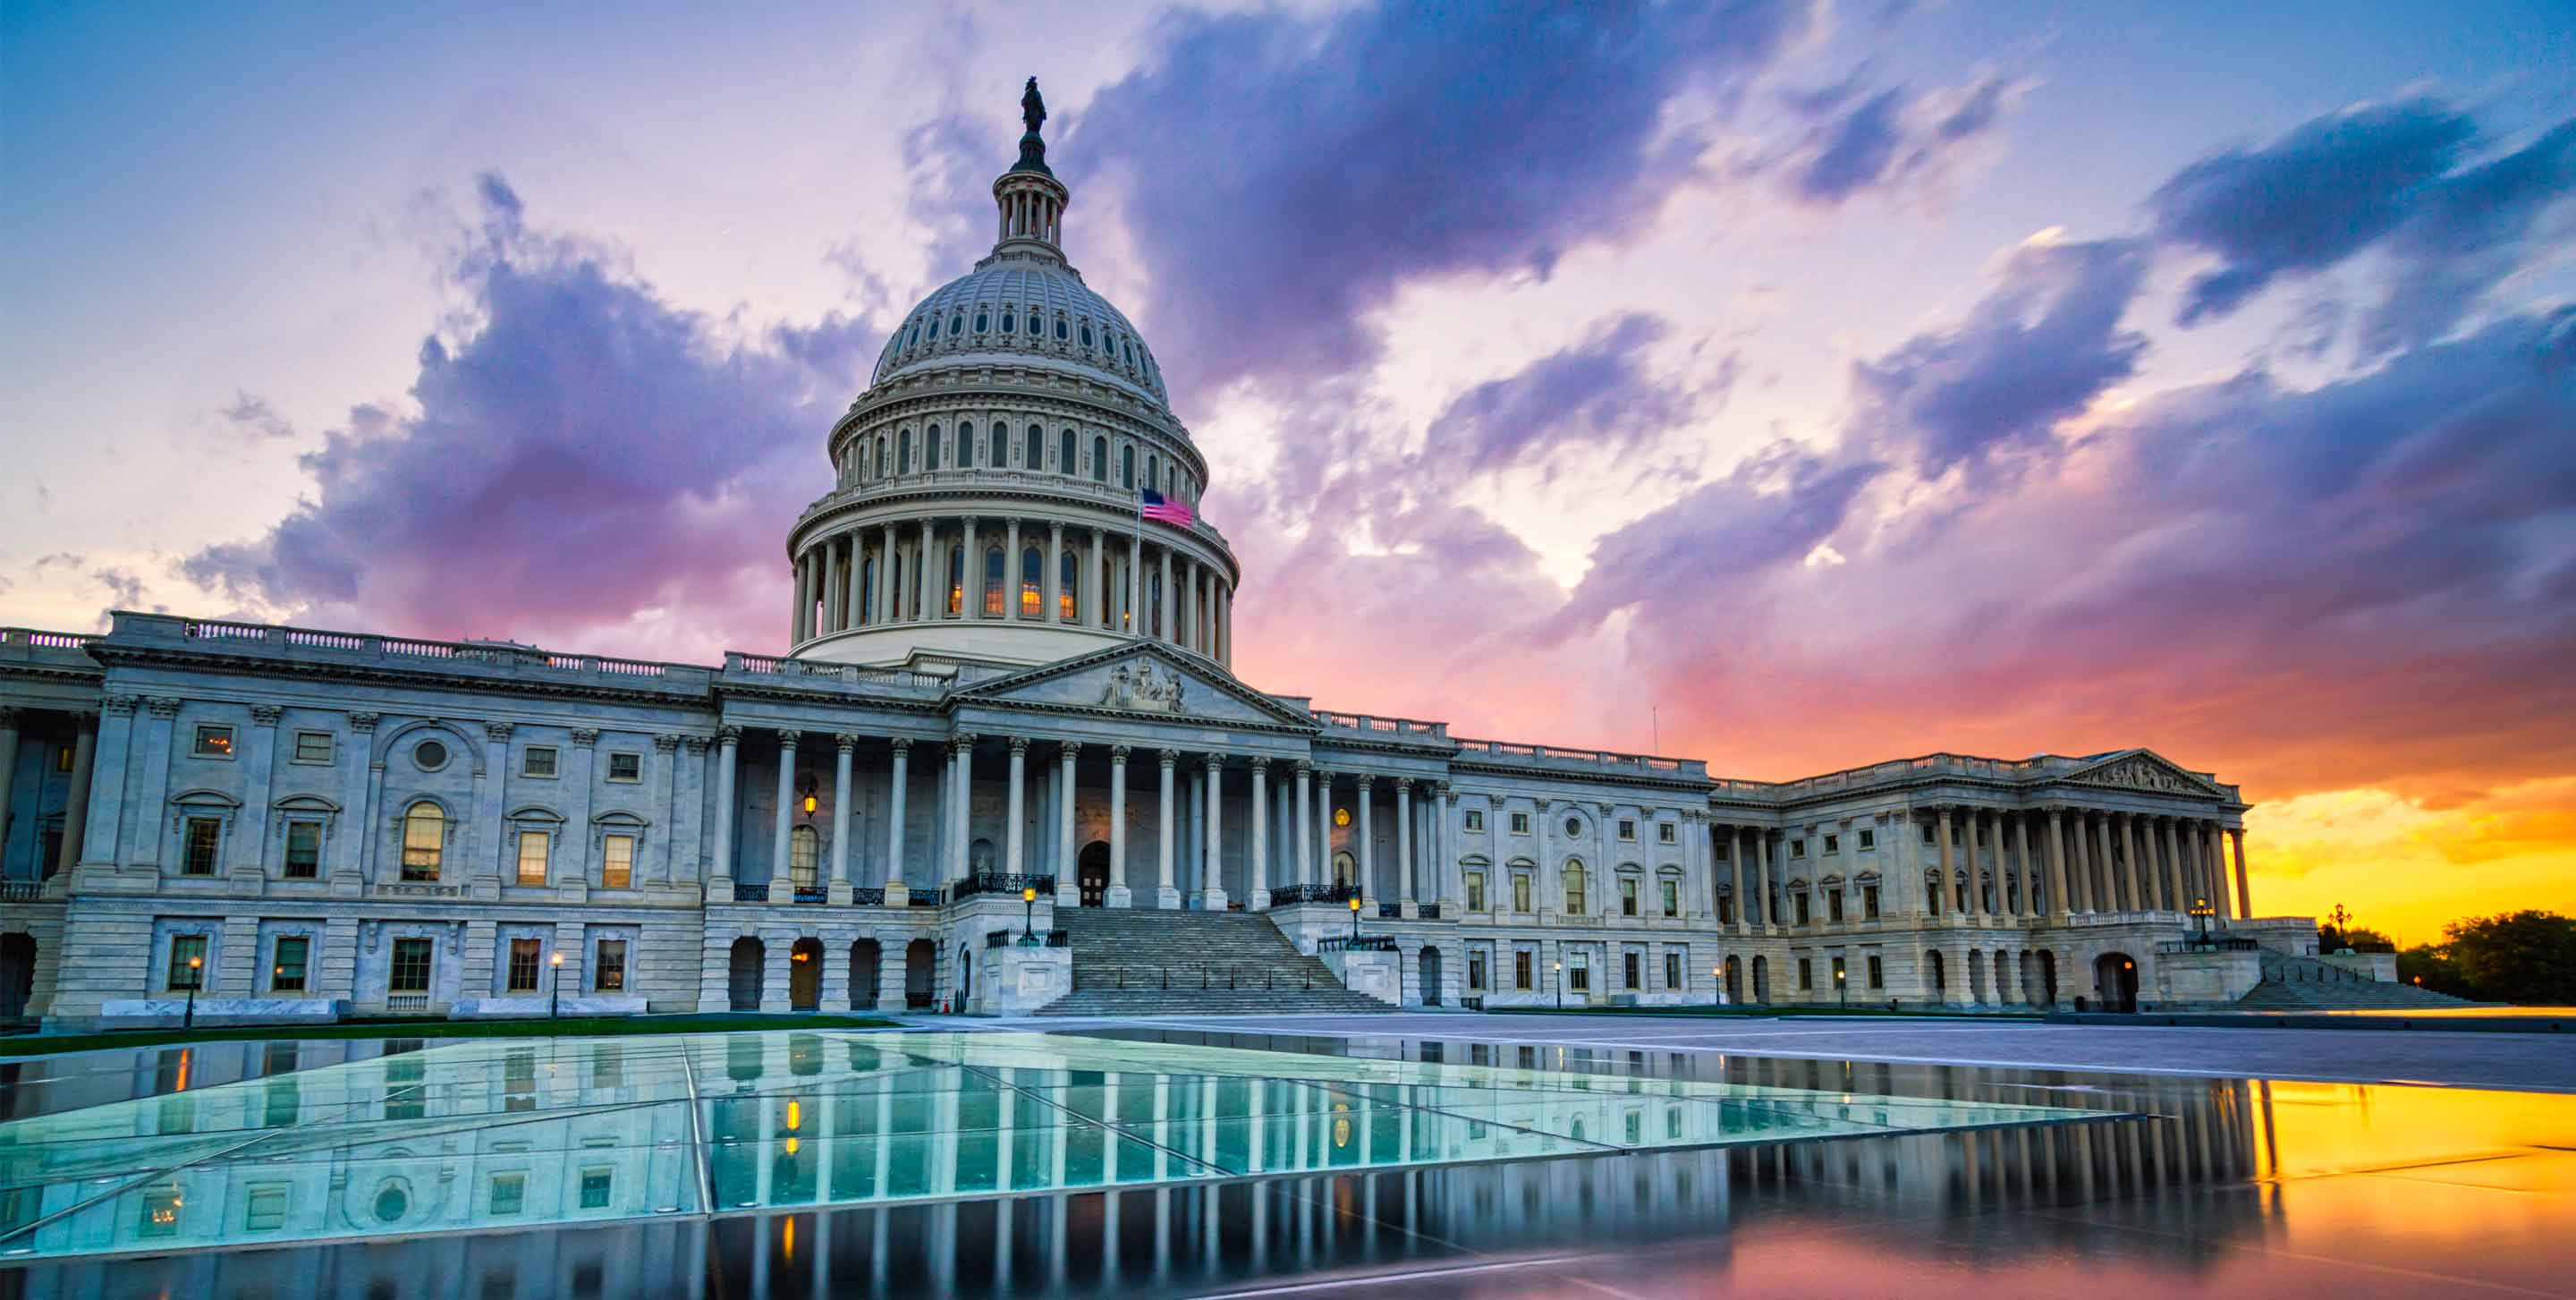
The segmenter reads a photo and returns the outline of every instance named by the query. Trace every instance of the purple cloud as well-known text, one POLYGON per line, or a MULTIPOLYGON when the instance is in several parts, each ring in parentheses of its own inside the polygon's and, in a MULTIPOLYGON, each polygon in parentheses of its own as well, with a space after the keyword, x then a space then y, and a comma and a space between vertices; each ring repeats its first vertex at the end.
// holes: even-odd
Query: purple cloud
MULTIPOLYGON (((1994 129, 2026 84, 1990 72, 1951 92, 1918 96, 1901 87, 1885 89, 1862 100, 1821 124, 1809 144, 1806 158, 1788 171, 1786 181, 1794 196, 1811 203, 1838 204, 1863 191, 1895 185, 1940 170, 1957 147, 1994 129)), ((1811 109, 1839 108, 1849 101, 1848 92, 1837 90, 1805 101, 1811 109)))

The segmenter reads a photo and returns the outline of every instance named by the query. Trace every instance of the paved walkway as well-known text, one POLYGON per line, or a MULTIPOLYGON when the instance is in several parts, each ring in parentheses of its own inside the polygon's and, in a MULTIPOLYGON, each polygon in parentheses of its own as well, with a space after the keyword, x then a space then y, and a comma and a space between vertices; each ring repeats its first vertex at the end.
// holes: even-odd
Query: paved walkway
POLYGON ((2565 1035, 2476 1032, 2131 1027, 1942 1019, 1749 1018, 1425 1013, 1358 1016, 1185 1017, 1115 1020, 938 1021, 943 1028, 984 1026, 1073 1031, 1104 1027, 1186 1029, 1243 1034, 1298 1034, 1361 1038, 1392 1036, 1515 1044, 1858 1060, 2444 1086, 2576 1093, 2576 1042, 2565 1035))

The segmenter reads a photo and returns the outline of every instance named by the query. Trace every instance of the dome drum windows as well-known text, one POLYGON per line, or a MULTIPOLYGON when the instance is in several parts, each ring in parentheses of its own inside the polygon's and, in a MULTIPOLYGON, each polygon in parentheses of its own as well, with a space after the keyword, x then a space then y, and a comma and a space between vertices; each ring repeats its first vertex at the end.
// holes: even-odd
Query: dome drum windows
POLYGON ((957 467, 961 469, 970 468, 974 465, 974 429, 972 423, 960 423, 958 434, 957 467))

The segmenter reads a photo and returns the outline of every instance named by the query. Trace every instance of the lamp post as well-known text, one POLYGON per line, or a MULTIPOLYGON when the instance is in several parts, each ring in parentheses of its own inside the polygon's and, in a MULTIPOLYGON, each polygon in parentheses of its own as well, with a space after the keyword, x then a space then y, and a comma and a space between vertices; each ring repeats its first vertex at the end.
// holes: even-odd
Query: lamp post
POLYGON ((1353 927, 1352 935, 1353 943, 1355 948, 1360 936, 1360 915, 1362 904, 1360 898, 1355 894, 1348 901, 1353 927))
POLYGON ((1719 1005, 1726 1005, 1727 999, 1723 979, 1723 963, 1712 965, 1712 979, 1713 1001, 1719 1005))
POLYGON ((187 997, 183 1020, 183 1029, 193 1029, 193 1005, 198 990, 202 984, 202 972, 203 960, 202 956, 192 955, 189 959, 190 982, 187 989, 187 997))
POLYGON ((2196 897, 2188 910, 2190 915, 2197 921, 2199 943, 2205 947, 2209 942, 2208 924, 2215 910, 2207 897, 2196 897))
POLYGON ((1561 960, 1552 962, 1552 982, 1554 986, 1556 1007, 1561 1010, 1563 1003, 1563 980, 1562 976, 1563 964, 1561 960))
POLYGON ((1024 904, 1024 920, 1023 943, 1032 946, 1036 943, 1033 931, 1033 905, 1037 890, 1032 886, 1024 886, 1021 892, 1024 904))
POLYGON ((1848 1006, 1848 970, 1839 967, 1833 972, 1837 989, 1839 1005, 1846 1010, 1848 1006))
POLYGON ((562 952, 558 951, 551 954, 550 959, 551 974, 550 983, 550 1021, 559 1018, 560 992, 560 969, 564 960, 562 952))

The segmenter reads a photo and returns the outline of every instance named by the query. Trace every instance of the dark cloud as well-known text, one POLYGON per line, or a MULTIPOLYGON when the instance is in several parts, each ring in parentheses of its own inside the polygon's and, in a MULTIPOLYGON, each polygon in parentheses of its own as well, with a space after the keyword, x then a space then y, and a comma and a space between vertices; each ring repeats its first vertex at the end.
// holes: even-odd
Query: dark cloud
POLYGON ((480 234, 453 268, 472 299, 471 328, 423 341, 409 415, 363 406, 301 461, 314 482, 314 495, 260 539, 202 550, 182 566, 192 581, 266 604, 423 636, 505 633, 552 640, 601 636, 611 627, 629 652, 707 656, 769 620, 783 598, 780 541, 794 509, 829 485, 820 439, 857 383, 859 331, 840 321, 748 342, 722 342, 709 321, 666 304, 651 287, 613 269, 606 253, 526 232, 521 202, 497 176, 480 180, 480 234), (671 611, 659 625, 638 616, 655 609, 671 611))
POLYGON ((1670 334, 1666 321, 1644 313, 1627 313, 1602 323, 1583 339, 1508 376, 1476 385, 1451 400, 1430 424, 1425 441, 1426 471, 1444 477, 1463 468, 1490 474, 1548 462, 1558 452, 1572 448, 1590 455, 1610 455, 1655 441, 1669 434, 1696 404, 1696 394, 1658 381, 1646 372, 1647 353, 1670 334))
POLYGON ((1147 319, 1178 391, 1201 393, 1243 376, 1298 379, 1342 372, 1375 356, 1381 342, 1366 318, 1408 280, 1458 273, 1546 273, 1569 249, 1632 235, 1698 164, 1707 141, 1668 122, 1666 106, 1687 89, 1727 102, 1814 20, 1809 4, 1742 0, 1734 4, 1650 6, 1517 3, 1450 8, 1366 7, 1318 18, 1277 10, 1221 15, 1175 13, 1143 69, 1100 92, 1065 136, 1059 171, 1096 172, 1114 181, 1132 237, 1158 272, 1147 319))
POLYGON ((1865 190, 1889 187, 1939 173, 1958 147, 1992 130, 2027 84, 1990 72, 1957 89, 1920 96, 1902 87, 1888 88, 1852 103, 1850 95, 1836 90, 1793 103, 1825 115, 1809 138, 1803 156, 1785 175, 1793 195, 1811 203, 1838 204, 1865 190))
POLYGON ((2395 265, 2385 297, 2363 320, 2359 337, 2365 358, 2439 337, 2458 325, 2478 297, 2532 255, 2528 240, 2542 211, 2576 189, 2576 122, 2564 123, 2523 148, 2485 163, 2468 165, 2483 135, 2470 114, 2438 98, 2419 97, 2393 103, 2363 106, 2316 118, 2260 149, 2235 149, 2212 155, 2177 172, 2150 197, 2149 208, 2161 239, 2216 255, 2220 264, 2192 279, 2177 318, 2184 325, 2226 316, 2282 276, 2318 272, 2373 248, 2386 250, 2395 265))

